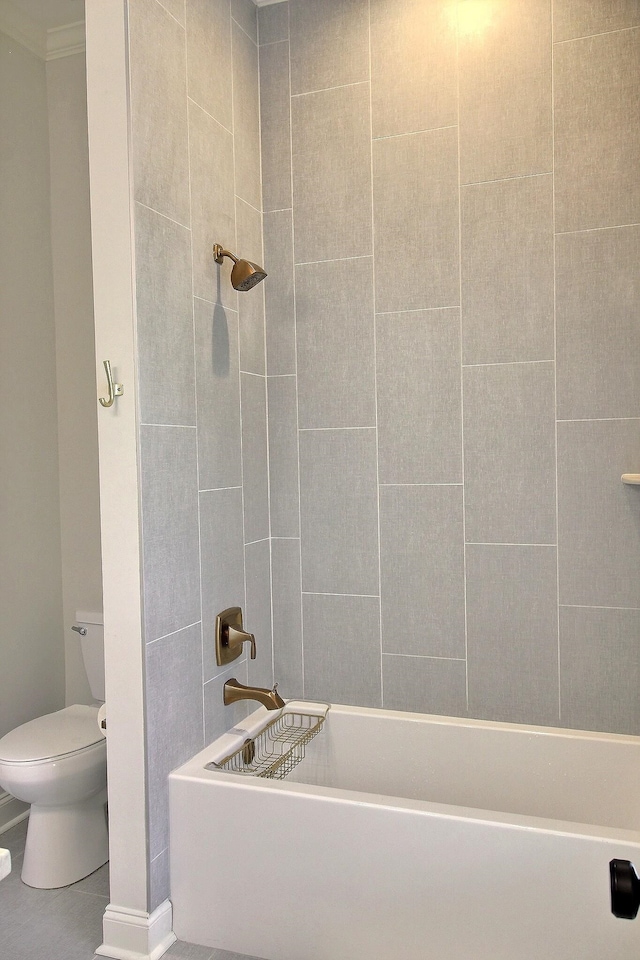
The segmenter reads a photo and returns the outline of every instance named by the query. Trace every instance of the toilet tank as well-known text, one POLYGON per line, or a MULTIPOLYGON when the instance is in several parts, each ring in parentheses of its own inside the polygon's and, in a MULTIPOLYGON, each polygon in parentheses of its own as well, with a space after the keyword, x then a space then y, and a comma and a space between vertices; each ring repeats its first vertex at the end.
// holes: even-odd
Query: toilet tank
POLYGON ((104 640, 103 619, 102 613, 94 613, 83 611, 76 611, 76 625, 86 630, 85 634, 80 635, 82 654, 85 668, 92 694, 95 700, 104 702, 105 698, 104 640))

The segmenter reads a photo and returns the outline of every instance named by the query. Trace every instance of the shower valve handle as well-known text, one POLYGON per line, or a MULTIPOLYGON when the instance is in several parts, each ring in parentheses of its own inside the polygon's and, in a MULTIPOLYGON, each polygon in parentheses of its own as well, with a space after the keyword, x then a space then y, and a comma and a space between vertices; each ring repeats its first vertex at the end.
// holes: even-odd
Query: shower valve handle
POLYGON ((256 643, 254 635, 236 627, 230 624, 227 629, 227 644, 230 649, 238 647, 242 647, 244 643, 250 642, 250 655, 251 659, 256 659, 256 643))

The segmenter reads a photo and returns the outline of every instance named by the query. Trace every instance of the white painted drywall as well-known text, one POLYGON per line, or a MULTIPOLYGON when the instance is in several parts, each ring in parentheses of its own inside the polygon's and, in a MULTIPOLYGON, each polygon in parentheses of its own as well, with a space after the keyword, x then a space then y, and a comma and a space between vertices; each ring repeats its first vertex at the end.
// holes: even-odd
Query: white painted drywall
POLYGON ((51 185, 51 224, 56 345, 60 508, 66 703, 90 703, 92 698, 83 664, 78 634, 71 630, 77 610, 102 611, 97 421, 97 402, 91 249, 85 55, 81 53, 46 62, 49 127, 49 142, 51 185))
POLYGON ((0 735, 31 718, 64 706, 64 659, 62 619, 55 340, 50 238, 48 123, 44 63, 13 40, 0 33, 0 204, 2 227, 0 234, 0 657, 0 735))

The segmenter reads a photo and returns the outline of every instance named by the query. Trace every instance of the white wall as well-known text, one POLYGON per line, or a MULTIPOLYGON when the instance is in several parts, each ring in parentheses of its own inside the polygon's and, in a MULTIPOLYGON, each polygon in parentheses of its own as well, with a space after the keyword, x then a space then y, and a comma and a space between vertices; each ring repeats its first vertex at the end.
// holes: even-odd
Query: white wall
POLYGON ((51 225, 56 346, 63 620, 64 626, 66 703, 91 702, 92 698, 82 660, 78 634, 70 630, 78 610, 102 611, 98 469, 97 414, 91 256, 85 54, 79 53, 46 62, 49 121, 49 142, 51 185, 51 225))
POLYGON ((16 725, 64 705, 64 655, 62 621, 55 342, 50 241, 48 128, 44 63, 15 42, 0 33, 0 223, 0 512, 0 736, 16 725))

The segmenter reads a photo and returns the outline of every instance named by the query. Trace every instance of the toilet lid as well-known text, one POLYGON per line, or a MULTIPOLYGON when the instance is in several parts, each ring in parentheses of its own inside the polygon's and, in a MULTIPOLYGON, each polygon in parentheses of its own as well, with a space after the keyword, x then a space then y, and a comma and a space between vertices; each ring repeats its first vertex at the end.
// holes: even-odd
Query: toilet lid
POLYGON ((13 762, 25 762, 49 759, 78 751, 104 739, 97 723, 98 707, 83 705, 72 705, 61 710, 35 719, 19 726, 0 739, 0 761, 13 762))

